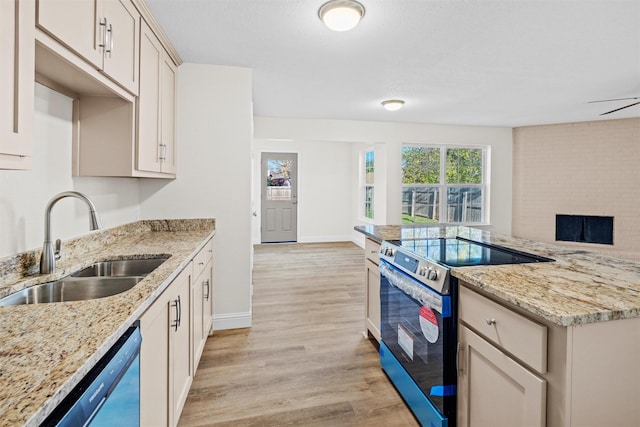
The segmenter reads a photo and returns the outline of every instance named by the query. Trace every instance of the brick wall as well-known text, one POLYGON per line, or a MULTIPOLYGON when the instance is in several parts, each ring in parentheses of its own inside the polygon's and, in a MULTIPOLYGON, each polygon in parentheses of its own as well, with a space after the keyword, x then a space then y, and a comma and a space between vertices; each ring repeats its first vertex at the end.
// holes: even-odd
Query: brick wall
POLYGON ((513 214, 512 232, 514 236, 547 242, 555 242, 555 214, 566 214, 608 216, 614 216, 614 245, 607 245, 560 242, 564 245, 629 258, 640 259, 640 118, 625 119, 522 127, 513 129, 513 214))

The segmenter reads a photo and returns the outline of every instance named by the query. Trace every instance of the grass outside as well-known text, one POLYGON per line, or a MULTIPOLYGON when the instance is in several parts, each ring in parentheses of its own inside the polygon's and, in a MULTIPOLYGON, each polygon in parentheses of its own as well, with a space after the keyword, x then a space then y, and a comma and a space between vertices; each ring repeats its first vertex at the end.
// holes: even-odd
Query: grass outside
POLYGON ((402 223, 405 224, 414 224, 412 223, 418 224, 427 223, 432 224, 436 224, 439 222, 436 220, 421 216, 417 216, 413 217, 408 214, 403 213, 402 216, 402 223))

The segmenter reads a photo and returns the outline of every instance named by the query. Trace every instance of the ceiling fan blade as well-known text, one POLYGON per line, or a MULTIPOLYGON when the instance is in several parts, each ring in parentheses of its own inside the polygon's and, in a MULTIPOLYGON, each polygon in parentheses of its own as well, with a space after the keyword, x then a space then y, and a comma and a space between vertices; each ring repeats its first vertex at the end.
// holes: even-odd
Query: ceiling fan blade
MULTIPOLYGON (((640 101, 639 101, 620 108, 615 109, 601 114, 599 115, 606 115, 617 111, 631 107, 640 104, 640 101)), ((637 99, 639 98, 635 98, 633 99, 637 99)))
POLYGON ((640 99, 640 97, 630 97, 626 98, 610 99, 602 100, 590 101, 586 103, 591 103, 608 102, 614 101, 629 100, 633 100, 640 99))

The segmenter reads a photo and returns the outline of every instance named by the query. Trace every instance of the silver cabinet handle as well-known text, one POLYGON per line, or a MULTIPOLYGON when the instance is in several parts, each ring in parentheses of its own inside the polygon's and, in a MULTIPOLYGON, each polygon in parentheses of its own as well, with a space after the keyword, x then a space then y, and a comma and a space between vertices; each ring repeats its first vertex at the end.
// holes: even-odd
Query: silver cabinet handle
POLYGON ((178 295, 178 299, 174 300, 174 301, 171 305, 176 308, 175 309, 175 320, 172 322, 171 327, 173 327, 176 332, 178 328, 180 323, 179 316, 180 318, 179 305, 180 301, 178 295))
POLYGON ((102 19, 99 23, 100 26, 104 26, 103 37, 102 44, 99 44, 99 47, 106 49, 107 44, 107 40, 108 22, 106 16, 103 23, 102 19))
POLYGON ((205 281, 203 281, 203 286, 207 287, 206 288, 206 294, 204 297, 206 301, 208 301, 210 296, 210 280, 208 279, 205 281))
POLYGON ((463 348, 462 343, 458 342, 457 344, 456 355, 456 368, 458 376, 461 376, 463 371, 462 366, 460 362, 460 353, 464 352, 463 351, 463 348))
POLYGON ((177 303, 178 307, 178 311, 177 326, 179 327, 181 324, 181 316, 182 312, 181 308, 181 302, 180 295, 178 295, 177 303))
POLYGON ((160 153, 159 160, 166 160, 167 148, 166 144, 161 143, 159 146, 161 147, 161 151, 160 153))
MULTIPOLYGON (((108 52, 109 58, 111 58, 114 44, 114 33, 111 23, 110 25, 109 23, 107 32, 109 33, 109 47, 106 51, 107 54, 108 52)), ((105 17, 105 21, 106 23, 106 19, 105 17)))

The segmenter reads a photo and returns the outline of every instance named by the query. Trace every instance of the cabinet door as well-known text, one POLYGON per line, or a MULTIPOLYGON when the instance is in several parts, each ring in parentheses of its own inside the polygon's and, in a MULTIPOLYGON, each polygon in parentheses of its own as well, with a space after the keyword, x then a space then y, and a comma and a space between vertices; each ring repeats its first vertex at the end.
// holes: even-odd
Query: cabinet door
POLYGON ((103 13, 107 21, 107 26, 108 35, 103 68, 104 72, 134 94, 138 94, 139 63, 138 56, 140 21, 140 16, 130 0, 104 0, 103 13))
POLYGON ((175 118, 175 112, 176 72, 177 68, 171 59, 163 50, 163 55, 161 75, 162 80, 161 91, 161 101, 160 105, 161 111, 160 117, 161 123, 160 131, 161 137, 161 172, 176 174, 176 151, 175 118))
POLYGON ((20 0, 19 2, 13 1, 0 1, 0 169, 27 169, 31 167, 34 96, 34 73, 35 69, 34 48, 34 27, 35 5, 34 0, 20 0))
POLYGON ((365 292, 366 304, 365 308, 366 312, 365 327, 377 341, 380 341, 381 336, 380 331, 380 319, 381 315, 380 304, 380 275, 378 266, 374 264, 371 260, 367 259, 365 261, 365 272, 366 288, 365 292))
POLYGON ((202 339, 203 327, 203 302, 205 289, 202 285, 205 274, 203 273, 196 278, 193 282, 192 292, 193 304, 193 348, 194 362, 193 360, 194 371, 197 370, 203 347, 202 339))
POLYGON ((171 370, 171 412, 170 417, 172 421, 171 425, 177 425, 178 421, 186 400, 192 381, 193 370, 192 365, 192 324, 191 279, 192 268, 187 267, 175 280, 172 285, 173 294, 170 302, 172 315, 171 324, 171 344, 170 362, 171 370))
POLYGON ((105 37, 105 25, 98 25, 103 15, 97 0, 38 0, 37 25, 101 70, 103 62, 103 51, 101 46, 105 37))
POLYGON ((143 171, 160 172, 159 124, 160 118, 159 114, 160 96, 160 74, 162 67, 163 49, 158 39, 145 22, 141 21, 140 51, 140 73, 143 77, 140 82, 138 105, 137 163, 137 169, 143 171))
POLYGON ((546 382, 531 372, 463 325, 460 325, 459 332, 460 350, 459 360, 461 372, 458 381, 458 427, 527 427, 546 426, 546 382))
POLYGON ((170 334, 169 327, 172 318, 170 302, 165 292, 140 318, 140 325, 142 337, 140 379, 140 411, 141 427, 169 426, 169 370, 170 334))
MULTIPOLYGON (((203 284, 204 288, 203 303, 203 348, 213 326, 213 258, 205 271, 208 276, 206 279, 206 285, 203 284)), ((209 252, 213 252, 211 248, 209 252)))
MULTIPOLYGON (((211 268, 212 264, 210 260, 200 275, 194 282, 194 372, 197 367, 205 346, 211 324, 212 303, 211 268)), ((208 250, 205 247, 204 251, 208 250)))

